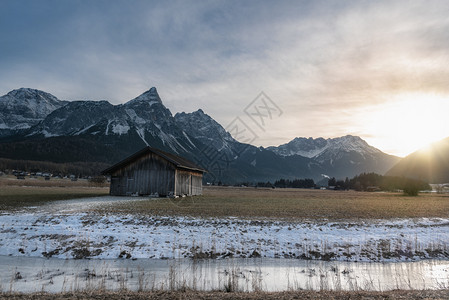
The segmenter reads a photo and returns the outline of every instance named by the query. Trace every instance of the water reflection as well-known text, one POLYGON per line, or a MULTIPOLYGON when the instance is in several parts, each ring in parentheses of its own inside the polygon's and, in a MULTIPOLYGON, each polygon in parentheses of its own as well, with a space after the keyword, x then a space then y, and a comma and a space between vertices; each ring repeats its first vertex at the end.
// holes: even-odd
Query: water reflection
POLYGON ((315 290, 375 290, 380 291, 398 289, 439 289, 449 287, 449 261, 432 260, 415 262, 389 263, 339 262, 310 261, 287 259, 233 259, 192 261, 187 259, 173 260, 140 259, 135 261, 123 259, 113 260, 71 260, 2 256, 0 260, 0 277, 2 290, 22 292, 44 291, 53 292, 98 289, 116 290, 126 288, 132 290, 149 290, 156 289, 173 290, 189 288, 199 290, 258 291, 279 291, 304 289, 315 290))

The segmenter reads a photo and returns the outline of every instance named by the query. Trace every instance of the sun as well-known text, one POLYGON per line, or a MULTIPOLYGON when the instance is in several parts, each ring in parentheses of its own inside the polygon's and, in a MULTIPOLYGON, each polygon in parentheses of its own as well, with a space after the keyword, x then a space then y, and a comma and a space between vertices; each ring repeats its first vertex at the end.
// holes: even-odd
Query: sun
POLYGON ((442 139, 449 136, 449 98, 434 94, 412 93, 405 93, 392 97, 390 101, 381 105, 371 107, 366 113, 366 117, 363 122, 367 135, 372 136, 375 141, 371 141, 379 148, 386 152, 400 156, 404 156, 427 146, 431 143, 442 139))

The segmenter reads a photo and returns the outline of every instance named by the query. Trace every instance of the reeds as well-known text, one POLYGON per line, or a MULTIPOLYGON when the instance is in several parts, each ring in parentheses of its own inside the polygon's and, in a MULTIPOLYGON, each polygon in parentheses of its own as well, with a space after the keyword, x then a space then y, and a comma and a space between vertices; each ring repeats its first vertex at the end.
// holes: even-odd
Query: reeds
POLYGON ((7 286, 6 292, 50 292, 54 293, 108 291, 133 291, 137 292, 154 291, 186 292, 191 291, 221 291, 226 293, 249 292, 301 291, 305 290, 324 291, 372 291, 440 289, 449 289, 449 274, 446 265, 436 261, 431 261, 416 263, 372 264, 325 262, 312 262, 299 265, 282 260, 279 266, 273 265, 265 266, 262 259, 246 261, 239 259, 228 259, 220 262, 176 260, 169 260, 163 270, 144 267, 137 264, 114 267, 106 264, 87 267, 83 267, 87 262, 80 261, 80 265, 76 268, 63 270, 47 268, 41 269, 35 274, 23 272, 20 268, 11 269, 9 276, 2 276, 1 287, 7 286))

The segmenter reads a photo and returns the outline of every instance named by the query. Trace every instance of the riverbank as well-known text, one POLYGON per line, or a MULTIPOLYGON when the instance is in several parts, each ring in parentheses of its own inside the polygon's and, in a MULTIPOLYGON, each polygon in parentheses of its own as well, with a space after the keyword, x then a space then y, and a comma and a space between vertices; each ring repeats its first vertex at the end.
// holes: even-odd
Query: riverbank
POLYGON ((0 293, 0 299, 11 300, 60 300, 79 300, 83 299, 114 300, 124 299, 147 300, 168 300, 175 299, 179 300, 224 299, 251 299, 274 299, 278 300, 305 299, 340 300, 362 299, 367 300, 402 299, 449 299, 449 290, 435 290, 412 291, 394 290, 396 291, 378 292, 358 291, 354 292, 338 291, 317 291, 279 292, 274 293, 262 292, 245 293, 235 292, 230 293, 218 291, 209 292, 189 291, 178 291, 174 292, 160 291, 134 292, 127 291, 113 292, 98 291, 94 292, 58 293, 59 294, 39 293, 24 294, 18 293, 0 293))
MULTIPOLYGON (((380 262, 415 261, 425 259, 449 259, 449 219, 438 218, 344 221, 330 221, 326 222, 313 220, 298 222, 291 221, 249 220, 234 218, 207 218, 170 216, 154 216, 87 213, 73 212, 65 202, 65 210, 38 212, 14 212, 0 214, 0 255, 13 256, 74 259, 87 258, 110 259, 124 258, 177 259, 181 258, 202 259, 238 258, 284 258, 325 260, 380 262)), ((103 197, 95 202, 72 202, 74 206, 87 207, 109 202, 103 197)))

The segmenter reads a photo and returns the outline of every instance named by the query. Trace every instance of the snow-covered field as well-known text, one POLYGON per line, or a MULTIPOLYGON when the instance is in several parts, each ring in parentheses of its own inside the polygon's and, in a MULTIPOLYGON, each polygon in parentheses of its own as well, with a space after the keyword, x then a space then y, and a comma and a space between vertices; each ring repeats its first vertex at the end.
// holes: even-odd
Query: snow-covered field
POLYGON ((128 215, 103 215, 82 212, 82 208, 91 205, 103 205, 108 197, 88 201, 79 200, 58 205, 52 205, 51 209, 36 208, 36 211, 6 212, 0 215, 0 255, 70 258, 155 258, 159 259, 172 258, 197 258, 254 257, 362 261, 405 261, 432 258, 449 258, 449 219, 416 219, 353 221, 355 222, 323 222, 313 221, 297 223, 288 221, 256 220, 244 220, 231 217, 225 218, 202 218, 128 215))

